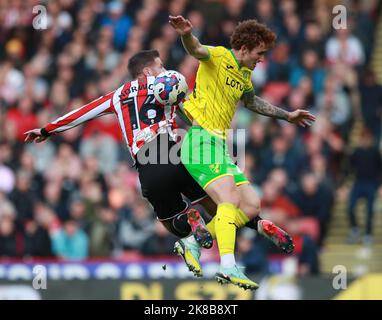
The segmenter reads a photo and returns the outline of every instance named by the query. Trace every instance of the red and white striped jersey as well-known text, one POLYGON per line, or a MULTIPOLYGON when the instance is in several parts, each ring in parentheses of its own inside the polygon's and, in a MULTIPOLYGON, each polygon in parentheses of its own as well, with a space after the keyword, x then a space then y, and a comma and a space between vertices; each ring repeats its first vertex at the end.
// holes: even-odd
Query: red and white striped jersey
POLYGON ((153 85, 155 77, 149 76, 141 80, 133 80, 123 85, 116 90, 109 93, 79 108, 68 113, 45 126, 45 130, 49 133, 53 134, 67 130, 85 122, 105 114, 111 113, 115 114, 127 145, 134 158, 141 147, 146 143, 152 140, 160 133, 167 132, 175 139, 175 135, 171 130, 176 128, 175 113, 177 106, 165 106, 159 103, 155 98, 153 92, 153 85))

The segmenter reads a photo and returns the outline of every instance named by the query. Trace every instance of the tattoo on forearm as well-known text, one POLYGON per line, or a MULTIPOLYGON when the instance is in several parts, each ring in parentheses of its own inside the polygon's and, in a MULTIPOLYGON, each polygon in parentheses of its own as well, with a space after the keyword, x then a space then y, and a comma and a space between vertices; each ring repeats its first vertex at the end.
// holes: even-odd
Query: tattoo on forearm
POLYGON ((280 108, 275 106, 255 95, 245 95, 244 97, 244 101, 245 107, 254 112, 267 116, 275 118, 284 120, 288 120, 288 112, 280 108))

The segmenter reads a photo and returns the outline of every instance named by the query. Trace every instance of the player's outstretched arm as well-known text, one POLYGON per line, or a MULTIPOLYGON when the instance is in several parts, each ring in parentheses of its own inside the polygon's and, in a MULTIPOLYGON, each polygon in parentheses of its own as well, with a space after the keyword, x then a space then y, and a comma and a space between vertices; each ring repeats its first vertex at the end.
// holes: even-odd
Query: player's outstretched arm
POLYGON ((112 103, 112 98, 115 91, 113 91, 83 106, 64 115, 52 122, 48 124, 44 127, 30 130, 24 133, 26 135, 25 142, 34 142, 39 143, 45 141, 50 135, 65 131, 77 126, 83 123, 91 120, 102 115, 113 112, 112 103))
POLYGON ((169 16, 169 22, 175 30, 181 37, 182 42, 185 49, 188 53, 198 59, 202 59, 207 58, 209 54, 208 51, 192 33, 192 29, 193 27, 190 21, 182 16, 169 16))
POLYGON ((288 121, 289 122, 299 125, 303 127, 310 126, 312 122, 317 118, 308 111, 299 109, 292 112, 287 111, 275 106, 261 98, 251 93, 243 95, 243 101, 246 108, 254 112, 267 116, 288 121))
POLYGON ((24 141, 28 143, 33 142, 39 143, 44 141, 51 135, 45 131, 44 128, 37 128, 35 129, 30 130, 26 132, 25 131, 26 137, 24 141))

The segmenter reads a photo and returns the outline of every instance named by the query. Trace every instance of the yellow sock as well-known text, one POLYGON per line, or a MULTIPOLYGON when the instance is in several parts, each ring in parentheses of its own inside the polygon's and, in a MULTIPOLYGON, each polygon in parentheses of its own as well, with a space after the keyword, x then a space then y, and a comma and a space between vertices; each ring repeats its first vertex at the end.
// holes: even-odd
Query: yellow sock
MULTIPOLYGON (((235 223, 238 228, 240 228, 244 226, 249 220, 248 216, 244 213, 241 209, 237 208, 237 213, 235 223)), ((216 233, 215 228, 216 216, 214 216, 206 226, 211 235, 213 239, 216 239, 216 233)))
POLYGON ((236 235, 236 224, 237 208, 233 204, 229 203, 223 203, 218 206, 216 216, 215 225, 215 229, 216 237, 219 249, 220 256, 227 254, 234 254, 236 235))
POLYGON ((237 208, 237 213, 235 223, 238 228, 240 228, 244 226, 249 220, 248 216, 244 213, 241 209, 237 208))
POLYGON ((211 235, 213 239, 216 239, 215 225, 215 221, 216 217, 215 215, 206 226, 211 235))

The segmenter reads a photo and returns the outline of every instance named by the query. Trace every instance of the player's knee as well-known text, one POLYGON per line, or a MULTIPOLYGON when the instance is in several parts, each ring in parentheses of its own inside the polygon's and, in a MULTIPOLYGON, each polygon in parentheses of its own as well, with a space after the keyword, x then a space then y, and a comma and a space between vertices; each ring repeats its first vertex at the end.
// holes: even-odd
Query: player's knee
POLYGON ((245 201, 241 201, 240 209, 247 215, 249 219, 251 219, 259 215, 261 210, 260 201, 257 199, 249 199, 245 201))
POLYGON ((232 204, 236 207, 239 208, 240 206, 240 197, 238 193, 239 192, 233 191, 228 195, 227 194, 226 200, 221 202, 227 202, 232 204))

